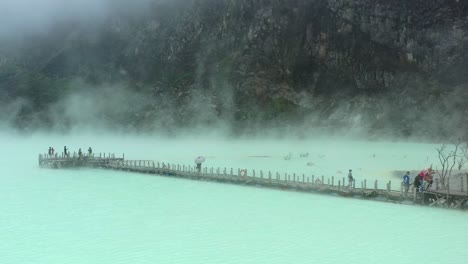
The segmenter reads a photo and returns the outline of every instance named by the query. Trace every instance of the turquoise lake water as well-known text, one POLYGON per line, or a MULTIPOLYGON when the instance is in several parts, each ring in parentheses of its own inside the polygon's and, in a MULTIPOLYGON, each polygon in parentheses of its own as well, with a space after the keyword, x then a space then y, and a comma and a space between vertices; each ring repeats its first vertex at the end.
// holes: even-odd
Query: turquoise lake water
POLYGON ((349 167, 356 169, 356 177, 396 179, 389 171, 396 170, 418 169, 433 161, 434 146, 426 144, 330 141, 305 142, 194 140, 170 140, 126 137, 107 139, 103 136, 88 136, 64 138, 40 137, 19 138, 2 135, 1 142, 4 151, 1 159, 0 190, 0 263, 188 263, 454 263, 465 263, 468 258, 468 212, 375 202, 312 194, 170 178, 131 173, 89 169, 61 170, 39 169, 36 155, 51 146, 60 151, 65 143, 73 150, 92 146, 96 152, 102 151, 120 153, 125 152, 127 159, 147 159, 192 164, 194 156, 203 155, 207 157, 206 166, 213 166, 255 169, 338 175, 349 167), (290 152, 294 153, 291 161, 285 161, 283 156, 290 152), (308 159, 298 157, 299 152, 310 152, 308 159))

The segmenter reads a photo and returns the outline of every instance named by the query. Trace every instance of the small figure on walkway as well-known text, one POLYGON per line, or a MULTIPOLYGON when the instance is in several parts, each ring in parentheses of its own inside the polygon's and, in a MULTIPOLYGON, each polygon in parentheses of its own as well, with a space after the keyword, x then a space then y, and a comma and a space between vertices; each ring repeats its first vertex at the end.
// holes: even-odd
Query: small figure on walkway
POLYGON ((90 146, 88 149, 88 156, 91 157, 92 155, 92 149, 90 146))
POLYGON ((418 192, 419 192, 421 188, 421 177, 419 173, 415 178, 413 183, 413 187, 417 193, 418 192))
POLYGON ((201 164, 205 161, 205 157, 201 156, 197 157, 195 160, 196 166, 196 170, 199 172, 201 172, 201 164))
POLYGON ((408 170, 405 175, 403 177, 403 183, 404 191, 405 195, 407 195, 409 190, 410 184, 410 175, 409 177, 410 172, 408 170))
POLYGON ((80 147, 78 153, 79 159, 81 159, 83 155, 83 154, 81 149, 80 147))
POLYGON ((349 169, 348 178, 348 188, 352 188, 354 179, 352 175, 352 171, 353 170, 349 169))
POLYGON ((434 170, 433 172, 432 168, 429 168, 428 170, 428 174, 426 176, 424 180, 424 190, 428 190, 432 185, 433 181, 433 176, 434 170))
POLYGON ((69 157, 69 155, 67 151, 68 151, 67 147, 65 145, 64 147, 64 157, 69 157))
POLYGON ((48 150, 48 155, 51 156, 52 156, 52 149, 50 146, 48 150))
POLYGON ((51 147, 51 151, 52 157, 54 155, 55 151, 53 147, 51 147))

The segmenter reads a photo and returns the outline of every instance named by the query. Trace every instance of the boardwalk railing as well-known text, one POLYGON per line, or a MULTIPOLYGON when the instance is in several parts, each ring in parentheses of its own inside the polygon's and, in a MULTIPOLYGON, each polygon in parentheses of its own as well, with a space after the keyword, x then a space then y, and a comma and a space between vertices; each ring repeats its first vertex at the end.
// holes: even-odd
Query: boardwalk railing
MULTIPOLYGON (((392 189, 392 181, 384 182, 384 188, 380 188, 377 180, 370 182, 364 179, 358 185, 356 181, 349 182, 345 177, 330 177, 300 174, 286 174, 282 175, 278 172, 255 170, 213 167, 204 167, 199 170, 195 166, 157 162, 149 160, 125 160, 123 155, 119 158, 109 152, 108 156, 104 154, 83 156, 74 155, 70 157, 63 155, 59 156, 39 155, 39 164, 43 167, 59 168, 68 167, 95 167, 175 177, 191 179, 233 183, 281 189, 289 189, 308 192, 335 194, 349 197, 368 198, 394 202, 402 202, 458 208, 464 208, 468 201, 468 190, 464 192, 462 183, 462 190, 439 190, 435 188, 420 193, 415 187, 407 193, 402 183, 398 183, 396 189, 392 189)), ((468 183, 468 174, 465 179, 468 183)))

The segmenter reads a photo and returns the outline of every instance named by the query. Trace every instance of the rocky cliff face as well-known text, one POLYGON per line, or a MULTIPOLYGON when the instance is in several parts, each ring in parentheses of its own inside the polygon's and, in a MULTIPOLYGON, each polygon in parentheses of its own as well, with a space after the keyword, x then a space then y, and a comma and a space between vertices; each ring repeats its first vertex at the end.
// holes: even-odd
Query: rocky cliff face
POLYGON ((289 0, 284 1, 268 0, 180 0, 167 2, 155 2, 138 11, 128 12, 118 9, 98 23, 61 24, 45 35, 28 36, 26 41, 12 47, 3 46, 4 56, 0 70, 2 97, 11 101, 22 97, 27 103, 18 104, 16 115, 11 121, 18 127, 36 126, 35 121, 53 125, 75 122, 67 113, 71 103, 60 104, 68 95, 78 92, 92 105, 101 105, 99 114, 111 125, 151 129, 218 125, 219 120, 226 120, 234 133, 247 133, 261 127, 278 128, 299 127, 303 130, 325 126, 334 130, 358 128, 372 135, 381 135, 449 137, 466 133, 468 126, 468 73, 468 36, 468 2, 460 0, 289 0), (118 98, 123 90, 127 101, 116 99, 119 108, 118 115, 109 114, 116 106, 105 102, 89 102, 88 94, 111 97, 115 83, 124 88, 115 89, 118 98))

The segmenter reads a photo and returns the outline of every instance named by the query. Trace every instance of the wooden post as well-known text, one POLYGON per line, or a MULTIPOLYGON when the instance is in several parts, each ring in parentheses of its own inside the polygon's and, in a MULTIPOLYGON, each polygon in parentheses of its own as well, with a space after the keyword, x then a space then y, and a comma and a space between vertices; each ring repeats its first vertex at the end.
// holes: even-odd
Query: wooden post
POLYGON ((260 170, 260 178, 263 179, 263 172, 264 171, 260 170))
POLYGON ((413 201, 415 202, 416 201, 417 193, 417 188, 413 188, 413 201))
POLYGON ((468 194, 468 174, 467 172, 466 177, 467 188, 466 189, 468 194))
POLYGON ((233 168, 231 168, 230 171, 231 176, 233 176, 233 168))
POLYGON ((379 181, 375 180, 374 185, 374 190, 377 191, 378 187, 378 182, 379 181))
POLYGON ((293 173, 293 182, 296 182, 296 175, 297 174, 293 173))
POLYGON ((341 190, 341 180, 338 180, 338 190, 341 190))
POLYGON ((253 176, 255 179, 255 170, 253 170, 253 176))
POLYGON ((332 176, 331 182, 331 186, 334 186, 334 176, 332 176))
POLYGON ((315 176, 313 174, 312 177, 312 184, 315 185, 315 178, 314 180, 315 176))
POLYGON ((287 181, 290 182, 290 175, 287 175, 287 181))
POLYGON ((366 182, 367 184, 367 180, 365 179, 364 179, 364 188, 365 190, 367 186, 366 182))
POLYGON ((464 182, 463 177, 460 177, 461 183, 461 192, 465 191, 464 190, 464 185, 463 187, 464 182))
POLYGON ((270 170, 268 173, 269 180, 270 184, 272 180, 272 175, 270 170))
POLYGON ((324 176, 322 175, 321 179, 322 177, 321 182, 322 187, 324 184, 324 176))
POLYGON ((302 177, 302 181, 304 184, 305 180, 305 175, 303 173, 302 177))
POLYGON ((449 179, 451 178, 447 178, 447 196, 446 198, 447 202, 447 206, 448 208, 450 204, 449 201, 449 194, 450 190, 449 179))

